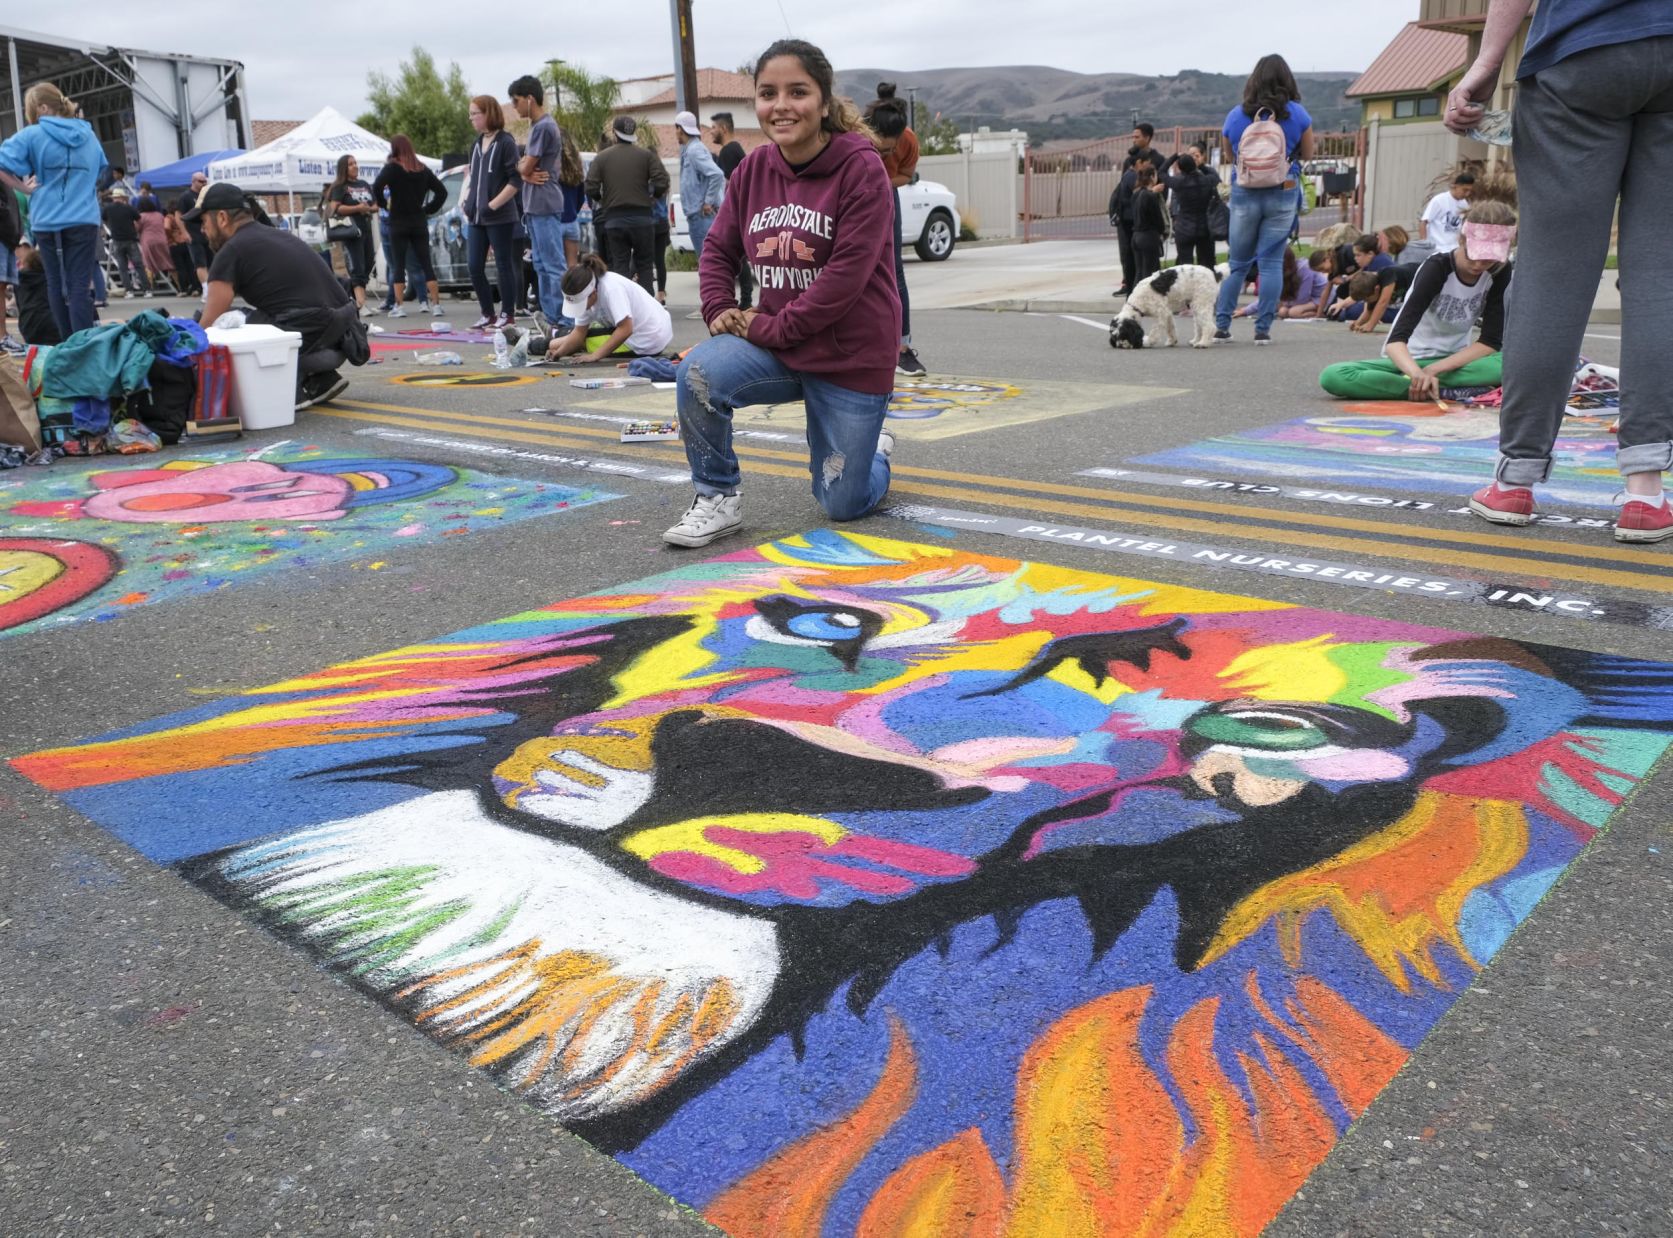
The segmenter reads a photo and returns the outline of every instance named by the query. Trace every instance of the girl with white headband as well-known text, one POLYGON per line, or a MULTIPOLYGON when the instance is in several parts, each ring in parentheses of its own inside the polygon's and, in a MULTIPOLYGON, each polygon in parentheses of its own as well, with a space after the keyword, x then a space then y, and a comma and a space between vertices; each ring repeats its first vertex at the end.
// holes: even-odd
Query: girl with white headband
POLYGON ((672 343, 672 322, 667 310, 636 282, 611 271, 597 254, 583 254, 566 272, 560 285, 564 296, 563 315, 576 325, 569 334, 550 341, 545 355, 549 360, 575 355, 577 364, 594 363, 611 357, 625 344, 634 355, 651 356, 661 354, 672 343), (588 351, 588 336, 607 335, 602 345, 588 351))

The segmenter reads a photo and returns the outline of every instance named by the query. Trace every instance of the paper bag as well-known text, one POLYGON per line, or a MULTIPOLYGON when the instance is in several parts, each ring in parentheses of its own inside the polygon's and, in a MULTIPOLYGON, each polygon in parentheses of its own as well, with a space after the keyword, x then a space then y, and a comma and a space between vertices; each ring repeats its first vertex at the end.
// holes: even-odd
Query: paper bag
POLYGON ((39 422, 34 401, 29 394, 18 366, 10 357, 0 357, 0 443, 21 448, 32 454, 42 447, 39 422))

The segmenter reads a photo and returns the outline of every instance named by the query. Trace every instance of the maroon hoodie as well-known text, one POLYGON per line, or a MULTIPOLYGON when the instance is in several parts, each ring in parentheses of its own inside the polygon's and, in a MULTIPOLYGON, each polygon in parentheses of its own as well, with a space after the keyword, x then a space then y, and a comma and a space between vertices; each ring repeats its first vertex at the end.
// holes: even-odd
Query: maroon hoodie
POLYGON ((759 311, 749 330, 749 341, 774 352, 786 366, 865 393, 887 394, 893 391, 900 336, 901 310, 893 274, 894 194, 880 156, 869 139, 857 133, 834 134, 824 150, 799 173, 793 172, 775 145, 756 148, 733 172, 723 204, 704 243, 699 267, 703 317, 707 323, 735 305, 735 275, 746 254, 755 275, 759 311))

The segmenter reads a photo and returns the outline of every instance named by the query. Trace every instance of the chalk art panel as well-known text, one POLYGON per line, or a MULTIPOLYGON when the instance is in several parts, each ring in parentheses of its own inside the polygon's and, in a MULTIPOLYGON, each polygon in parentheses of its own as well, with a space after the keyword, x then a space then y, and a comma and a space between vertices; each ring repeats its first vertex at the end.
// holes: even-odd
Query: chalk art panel
MULTIPOLYGON (((1197 471, 1219 476, 1293 478, 1314 486, 1324 483, 1356 485, 1404 492, 1469 495, 1492 478, 1498 456, 1499 418, 1496 409, 1442 409, 1403 401, 1379 401, 1336 405, 1330 413, 1233 433, 1137 457, 1131 463, 1197 471)), ((1548 502, 1607 508, 1620 485, 1610 416, 1594 418, 1565 417, 1555 448, 1552 476, 1539 492, 1548 502)))
POLYGON ((500 477, 441 464, 385 458, 351 457, 300 447, 287 451, 213 451, 172 458, 162 465, 123 463, 84 471, 65 466, 15 473, 0 483, 0 636, 83 620, 106 621, 137 605, 226 588, 243 581, 377 554, 569 510, 616 496, 607 492, 500 477))
POLYGON ((1256 1233, 1278 1210, 1662 755, 1673 727, 1673 667, 868 537, 821 530, 323 671, 85 743, 17 759, 22 773, 310 955, 735 1235, 1256 1233))

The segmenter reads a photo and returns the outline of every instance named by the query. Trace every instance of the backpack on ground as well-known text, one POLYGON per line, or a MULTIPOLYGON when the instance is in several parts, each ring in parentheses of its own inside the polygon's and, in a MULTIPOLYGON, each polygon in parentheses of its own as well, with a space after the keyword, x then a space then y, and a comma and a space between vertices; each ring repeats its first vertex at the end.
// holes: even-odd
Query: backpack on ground
POLYGON ((1260 108, 1239 141, 1235 165, 1237 184, 1247 189, 1281 187, 1289 176, 1290 160, 1287 138, 1270 108, 1260 108))

